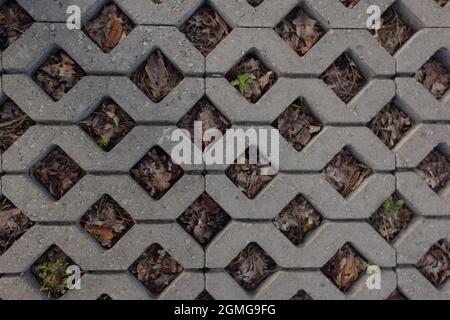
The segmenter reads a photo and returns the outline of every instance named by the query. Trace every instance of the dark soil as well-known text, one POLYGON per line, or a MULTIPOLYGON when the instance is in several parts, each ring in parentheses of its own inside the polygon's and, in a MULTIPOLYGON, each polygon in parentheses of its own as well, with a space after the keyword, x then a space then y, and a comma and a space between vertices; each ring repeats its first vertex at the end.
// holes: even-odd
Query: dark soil
POLYGON ((215 235, 223 229, 231 219, 229 215, 206 193, 203 193, 177 220, 180 225, 197 240, 200 244, 205 245, 209 243, 215 235))
POLYGON ((256 7, 260 5, 264 0, 247 0, 247 1, 251 6, 256 7))
POLYGON ((113 199, 109 195, 105 195, 90 208, 81 219, 80 223, 82 227, 100 243, 102 247, 108 249, 114 246, 114 245, 135 223, 132 217, 113 199))
POLYGON ((365 268, 364 265, 364 261, 358 253, 353 249, 349 243, 347 243, 322 267, 321 271, 343 292, 347 292, 360 276, 365 268))
POLYGON ((449 0, 435 0, 435 1, 439 6, 443 7, 449 3, 449 0))
POLYGON ((318 21, 312 18, 303 10, 299 8, 296 8, 284 19, 276 26, 275 30, 284 40, 288 42, 293 49, 301 56, 304 56, 320 39, 325 33, 324 29, 320 25, 318 21))
POLYGON ((195 300, 205 300, 203 301, 210 300, 215 300, 213 296, 212 296, 205 290, 203 290, 195 300))
POLYGON ((345 5, 345 6, 349 8, 353 8, 357 5, 360 0, 341 0, 339 1, 345 5))
POLYGON ((28 130, 32 126, 36 123, 30 118, 15 104, 11 100, 7 100, 0 108, 0 152, 4 152, 28 130))
POLYGON ((370 168, 360 162, 355 158, 352 155, 345 147, 342 151, 335 156, 322 172, 322 174, 325 178, 343 197, 347 197, 352 192, 358 188, 362 183, 372 172, 370 168))
POLYGON ((396 289, 385 299, 387 300, 409 300, 397 289, 396 289))
POLYGON ((298 245, 303 242, 308 235, 320 225, 322 221, 322 217, 317 210, 312 207, 307 200, 300 195, 299 195, 287 205, 276 218, 274 222, 278 228, 294 245, 298 245))
POLYGON ((227 272, 246 290, 254 290, 270 275, 276 272, 279 268, 273 259, 256 243, 252 242, 226 267, 227 272))
POLYGON ((303 300, 307 301, 309 300, 313 300, 313 298, 307 293, 303 290, 299 290, 290 300, 303 300))
POLYGON ((1 6, 0 11, 0 50, 2 51, 6 49, 15 41, 33 24, 34 20, 23 8, 18 5, 16 1, 12 0, 8 0, 1 6))
POLYGON ((103 52, 108 53, 118 45, 120 41, 124 39, 134 29, 135 25, 115 4, 111 3, 112 4, 105 5, 103 9, 90 21, 83 27, 83 31, 101 48, 103 52))
POLYGON ((414 171, 425 180, 428 185, 436 192, 440 190, 445 187, 450 179, 450 158, 442 153, 437 147, 422 161, 414 171))
POLYGON ((62 198, 76 183, 86 175, 86 172, 59 147, 57 146, 41 161, 33 166, 30 171, 30 176, 47 188, 50 194, 58 200, 62 198))
POLYGON ((96 299, 96 300, 100 301, 105 300, 114 300, 107 294, 103 294, 96 299))
POLYGON ((431 282, 436 286, 442 285, 450 275, 450 253, 447 246, 445 242, 441 241, 432 246, 422 259, 417 263, 416 268, 431 282))
POLYGON ((436 59, 432 58, 414 75, 417 81, 423 84, 426 89, 428 89, 433 96, 438 99, 442 98, 448 90, 450 86, 450 72, 445 65, 436 59))
POLYGON ((105 99, 91 116, 80 123, 80 126, 93 138, 100 147, 106 151, 112 150, 136 125, 133 119, 124 111, 111 99, 105 99))
POLYGON ((33 78, 42 88, 46 93, 56 101, 58 101, 78 83, 86 74, 83 70, 67 53, 60 51, 59 53, 53 54, 49 57, 43 65, 42 64, 33 76, 33 78))
POLYGON ((164 55, 161 50, 155 50, 138 69, 133 75, 131 79, 143 92, 145 95, 155 103, 162 101, 183 79, 183 76, 169 60, 164 55))
POLYGON ((298 151, 301 151, 312 139, 315 136, 321 131, 322 125, 318 119, 312 114, 304 98, 299 98, 284 111, 275 122, 274 126, 280 130, 280 134, 298 151))
POLYGON ((26 216, 6 198, 2 198, 4 199, 0 199, 0 256, 5 253, 8 248, 12 246, 14 242, 20 238, 26 231, 35 224, 29 220, 27 216, 26 216))
POLYGON ((206 56, 228 35, 231 30, 227 24, 219 14, 212 8, 208 6, 205 6, 201 8, 189 19, 181 26, 180 31, 184 33, 189 41, 191 41, 198 50, 205 56, 206 56))
POLYGON ((345 53, 339 57, 320 77, 335 93, 338 97, 346 103, 350 102, 361 90, 365 86, 366 80, 355 62, 352 60, 348 54, 345 53))
POLYGON ((131 175, 150 195, 155 200, 161 199, 166 192, 183 176, 184 172, 181 167, 173 163, 169 155, 159 146, 154 146, 131 170, 131 175))
POLYGON ((155 294, 159 294, 183 271, 183 267, 158 244, 154 242, 138 259, 129 269, 132 274, 150 291, 155 294))

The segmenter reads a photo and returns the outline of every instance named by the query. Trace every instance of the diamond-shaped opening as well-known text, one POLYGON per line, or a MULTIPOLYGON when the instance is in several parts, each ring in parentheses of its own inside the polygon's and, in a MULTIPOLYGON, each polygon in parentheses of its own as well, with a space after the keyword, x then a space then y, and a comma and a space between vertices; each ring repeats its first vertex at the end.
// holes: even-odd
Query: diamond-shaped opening
POLYGON ((225 269, 238 283, 242 287, 247 290, 254 290, 268 277, 279 269, 276 263, 256 242, 252 242, 231 261, 225 269))
POLYGON ((313 299, 307 292, 303 290, 299 290, 290 300, 303 300, 307 301, 309 300, 313 300, 313 299))
POLYGON ((103 300, 114 300, 107 294, 103 294, 99 296, 96 300, 100 301, 103 300))
POLYGON ((60 50, 59 52, 50 55, 47 59, 37 70, 33 75, 33 78, 41 87, 53 100, 58 101, 76 85, 86 74, 82 68, 64 51, 60 50))
POLYGON ((329 183, 344 197, 348 196, 359 187, 368 176, 372 173, 371 169, 357 160, 346 147, 344 148, 332 159, 322 172, 322 174, 329 183))
POLYGON ((321 272, 335 284, 342 292, 346 293, 360 277, 365 268, 365 260, 348 242, 345 245, 341 247, 333 257, 321 268, 321 272))
POLYGON ((82 29, 100 48, 103 52, 108 53, 110 52, 135 28, 135 24, 129 19, 117 5, 112 2, 105 5, 96 16, 91 19, 82 29))
POLYGON ((319 21, 310 16, 303 8, 296 7, 275 27, 275 30, 280 36, 283 39, 288 43, 297 54, 303 57, 321 38, 326 32, 324 28, 320 25, 319 21))
POLYGON ((205 5, 199 9, 180 27, 180 31, 183 32, 188 40, 193 43, 196 48, 205 56, 206 56, 229 34, 231 30, 223 18, 212 7, 205 5))
POLYGON ((129 269, 132 274, 151 292, 155 294, 159 294, 183 271, 183 267, 166 251, 159 244, 154 243, 137 259, 129 269))
POLYGON ((182 74, 170 61, 163 53, 160 49, 153 52, 131 77, 132 82, 154 103, 158 103, 164 99, 184 78, 182 74))
POLYGON ((74 261, 56 245, 52 245, 49 249, 35 261, 31 267, 31 271, 41 286, 41 291, 46 292, 49 298, 59 298, 65 294, 69 290, 67 287, 67 281, 70 275, 65 272, 69 266, 76 265, 74 261))
POLYGON ((438 192, 445 187, 450 179, 450 157, 446 154, 445 154, 440 150, 440 146, 437 146, 414 170, 418 175, 422 177, 432 190, 438 192))
POLYGON ((159 146, 154 146, 131 170, 131 175, 150 195, 153 199, 157 200, 161 199, 164 195, 184 174, 184 170, 178 165, 174 163, 169 155, 159 146))
POLYGON ((308 235, 320 225, 323 219, 319 212, 300 194, 299 194, 279 213, 274 222, 278 229, 295 245, 299 245, 306 239, 308 235))
POLYGON ((203 290, 195 299, 196 300, 215 300, 215 299, 207 290, 203 290))
POLYGON ((382 140, 385 145, 391 149, 395 147, 400 140, 412 129, 414 124, 412 119, 405 113, 400 109, 397 106, 394 102, 389 102, 375 117, 367 126, 382 140))
POLYGON ((112 198, 108 195, 103 195, 83 216, 80 221, 80 223, 84 230, 97 240, 103 248, 108 249, 113 247, 135 223, 132 217, 112 198))
POLYGON ((6 100, 0 107, 0 152, 4 152, 28 130, 32 126, 36 123, 24 113, 15 103, 10 100, 6 100))
POLYGON ((346 6, 346 7, 351 9, 355 7, 359 2, 361 0, 340 0, 340 2, 346 6))
POLYGON ((0 198, 0 256, 4 253, 30 228, 35 224, 25 215, 10 201, 6 198, 0 198))
POLYGON ((449 2, 449 0, 433 0, 441 7, 445 7, 449 2))
POLYGON ((397 288, 385 299, 387 300, 408 300, 404 294, 397 288))
POLYGON ((44 159, 34 165, 30 171, 30 176, 46 188, 51 195, 58 200, 62 198, 74 185, 86 175, 86 172, 72 159, 58 146, 55 147, 46 155, 44 159))
POLYGON ((446 65, 441 58, 444 52, 443 51, 439 51, 431 58, 417 71, 415 75, 415 79, 425 87, 435 98, 439 100, 443 98, 448 90, 450 86, 450 66, 446 65))
POLYGON ((277 119, 273 124, 275 128, 279 129, 280 133, 297 151, 301 151, 322 129, 322 124, 311 111, 306 101, 303 97, 300 97, 289 106, 277 119))
POLYGON ((80 125, 96 142, 102 149, 108 152, 112 150, 136 125, 133 119, 116 103, 111 99, 107 98, 102 101, 97 109, 87 118, 80 123, 80 125))
POLYGON ((34 20, 15 0, 7 0, 0 8, 0 49, 1 51, 5 50, 15 41, 33 24, 34 20))
POLYGON ((253 199, 270 183, 274 177, 271 173, 271 164, 265 164, 269 161, 261 161, 266 159, 264 157, 256 148, 250 147, 245 152, 245 156, 237 159, 234 164, 229 166, 225 172, 227 176, 248 198, 253 199))
POLYGON ((276 74, 263 64, 263 62, 254 54, 247 54, 226 74, 226 78, 230 83, 233 86, 251 103, 255 103, 274 85, 277 80, 276 74))
POLYGON ((439 287, 445 283, 450 276, 450 252, 448 248, 448 244, 444 240, 440 240, 430 248, 426 254, 422 257, 416 265, 416 267, 422 274, 426 278, 431 282, 434 286, 439 287))
POLYGON ((226 226, 231 219, 231 217, 205 192, 190 205, 176 221, 201 244, 204 245, 208 244, 215 236, 218 233, 226 226))
POLYGON ((254 7, 259 7, 257 6, 261 5, 264 0, 246 0, 250 5, 254 7))
POLYGON ((413 212, 407 207, 397 194, 394 194, 384 201, 383 205, 367 220, 372 226, 386 241, 391 242, 400 232, 408 227, 414 216, 413 212))
POLYGON ((188 130, 191 136, 192 141, 194 141, 195 131, 194 122, 201 122, 202 132, 202 144, 203 150, 209 145, 214 142, 213 137, 209 137, 204 133, 210 129, 217 129, 223 134, 231 127, 231 123, 211 102, 207 97, 203 97, 187 114, 183 116, 181 120, 177 123, 177 127, 188 130))

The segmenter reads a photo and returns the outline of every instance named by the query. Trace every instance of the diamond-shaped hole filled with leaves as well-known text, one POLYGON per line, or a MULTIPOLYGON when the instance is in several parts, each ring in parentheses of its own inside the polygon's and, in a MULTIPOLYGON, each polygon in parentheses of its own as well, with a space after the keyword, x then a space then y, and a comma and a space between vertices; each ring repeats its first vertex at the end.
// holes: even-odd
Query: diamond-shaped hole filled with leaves
POLYGON ((106 301, 110 300, 114 300, 107 294, 103 294, 99 296, 96 300, 99 301, 106 300, 106 301))
POLYGON ((201 244, 206 245, 213 239, 215 235, 223 229, 232 218, 205 192, 190 205, 176 221, 201 244))
POLYGON ((322 223, 322 217, 318 211, 300 194, 299 194, 279 213, 274 222, 278 229, 295 245, 301 244, 311 232, 317 228, 322 223))
POLYGON ((277 80, 276 74, 264 65, 259 58, 252 54, 247 54, 226 74, 226 78, 230 83, 234 87, 251 103, 255 103, 274 85, 277 80))
POLYGON ((422 274, 426 278, 435 286, 438 287, 442 285, 450 276, 450 252, 448 248, 448 244, 442 240, 432 246, 427 252, 419 261, 416 265, 416 267, 422 274))
POLYGON ((261 5, 264 0, 246 0, 250 5, 254 7, 259 7, 257 6, 261 5))
POLYGON ((112 198, 108 195, 103 195, 83 216, 80 221, 82 228, 97 240, 103 248, 108 249, 114 246, 135 223, 132 217, 112 198))
POLYGON ((358 4, 360 0, 338 0, 348 8, 352 9, 353 8, 358 4))
POLYGON ((399 198, 400 197, 395 194, 384 201, 383 205, 367 220, 372 226, 386 241, 391 242, 400 232, 408 227, 414 216, 413 212, 405 205, 404 201, 399 198))
POLYGON ((82 68, 64 51, 60 50, 59 52, 50 55, 47 59, 37 70, 33 75, 34 81, 39 84, 44 91, 55 101, 61 100, 65 94, 69 92, 86 74, 82 68))
POLYGON ((4 198, 0 198, 0 256, 4 253, 30 228, 35 224, 25 215, 10 201, 6 198, 2 197, 4 198))
POLYGON ((367 82, 363 74, 354 60, 350 56, 348 53, 343 53, 320 77, 330 89, 331 88, 334 92, 343 102, 348 103, 360 92, 367 82))
POLYGON ((215 300, 215 299, 207 290, 203 290, 195 299, 196 300, 201 300, 199 301, 203 300, 205 301, 209 300, 212 301, 210 300, 215 300))
POLYGON ((433 0, 441 7, 445 7, 449 2, 449 0, 433 0))
POLYGON ((387 300, 408 300, 397 287, 386 299, 387 300))
POLYGON ((174 66, 161 50, 157 50, 153 52, 131 77, 132 82, 154 103, 158 103, 164 99, 184 78, 180 71, 174 66))
POLYGON ((274 123, 275 128, 279 129, 280 133, 297 151, 301 151, 322 129, 322 124, 314 115, 311 111, 306 101, 303 97, 300 97, 289 106, 277 119, 274 123))
POLYGON ((253 199, 273 180, 274 176, 271 171, 271 167, 270 163, 266 164, 269 161, 263 161, 264 157, 256 148, 256 152, 251 151, 249 150, 254 148, 248 148, 245 152, 245 156, 237 159, 234 164, 228 167, 225 172, 227 176, 248 198, 253 199))
POLYGON ((131 170, 131 175, 150 195, 153 199, 157 200, 161 199, 164 195, 184 174, 183 169, 172 161, 171 157, 159 146, 154 146, 131 170))
POLYGON ((328 278, 344 293, 348 291, 359 278, 365 269, 366 262, 352 246, 348 242, 345 245, 341 247, 333 257, 321 268, 321 272, 328 278))
POLYGON ((420 83, 438 100, 442 99, 448 90, 450 86, 450 72, 449 67, 442 62, 437 53, 436 55, 431 58, 417 71, 415 75, 415 79, 420 83))
POLYGON ((438 192, 443 188, 447 186, 448 182, 450 179, 450 157, 442 152, 437 146, 414 170, 417 174, 425 180, 425 181, 433 191, 438 192))
POLYGON ((232 31, 223 18, 219 15, 217 11, 207 5, 205 5, 199 9, 180 27, 180 31, 183 32, 188 40, 193 43, 196 48, 205 56, 206 56, 232 31))
POLYGON ((31 126, 35 125, 35 122, 22 111, 15 103, 10 100, 6 100, 0 107, 0 153, 5 151, 27 131, 31 126))
POLYGON ((268 277, 279 269, 276 263, 256 242, 252 242, 231 261, 226 268, 226 270, 238 283, 242 287, 247 290, 254 290, 268 277))
POLYGON ((385 145, 391 149, 395 147, 400 140, 412 129, 414 124, 412 120, 408 115, 398 108, 394 102, 391 102, 383 108, 371 121, 368 126, 383 142, 385 145))
POLYGON ((183 267, 164 249, 159 244, 154 243, 137 259, 129 269, 132 274, 151 292, 155 294, 159 294, 183 271, 183 267))
POLYGON ((275 31, 287 42, 298 55, 303 56, 318 42, 325 33, 325 31, 317 20, 313 18, 304 10, 300 8, 295 8, 275 27, 275 31))
POLYGON ((105 5, 97 15, 93 18, 83 27, 83 31, 98 45, 103 52, 108 53, 110 52, 135 28, 135 24, 122 12, 119 7, 112 2, 105 5))
POLYGON ((80 123, 80 126, 96 141, 97 145, 107 152, 112 150, 136 125, 133 119, 116 103, 111 99, 108 98, 102 101, 97 109, 87 118, 80 123))
POLYGON ((192 141, 194 141, 195 127, 193 122, 201 122, 202 132, 202 144, 203 150, 209 145, 215 141, 204 133, 210 129, 217 129, 223 134, 231 127, 231 123, 211 102, 207 97, 203 97, 188 113, 183 116, 181 120, 177 123, 177 127, 188 130, 191 136, 192 141))
POLYGON ((0 50, 2 51, 6 49, 15 41, 33 24, 34 20, 15 0, 6 0, 0 8, 0 50))
POLYGON ((30 176, 42 185, 47 188, 48 192, 57 200, 61 199, 74 185, 86 175, 86 172, 72 159, 58 146, 56 146, 46 155, 44 159, 34 165, 30 171, 30 176))
POLYGON ((371 175, 372 171, 369 167, 363 164, 356 159, 347 148, 344 148, 334 157, 321 173, 328 182, 345 198, 358 188, 369 175, 371 175))
POLYGON ((67 255, 56 245, 52 245, 47 251, 34 262, 31 268, 31 271, 41 286, 41 291, 47 293, 49 298, 59 298, 65 294, 69 290, 67 286, 67 281, 70 275, 65 272, 69 266, 76 265, 74 261, 67 255))
POLYGON ((313 300, 313 299, 307 292, 303 290, 299 290, 290 300, 305 300, 303 301, 313 300))

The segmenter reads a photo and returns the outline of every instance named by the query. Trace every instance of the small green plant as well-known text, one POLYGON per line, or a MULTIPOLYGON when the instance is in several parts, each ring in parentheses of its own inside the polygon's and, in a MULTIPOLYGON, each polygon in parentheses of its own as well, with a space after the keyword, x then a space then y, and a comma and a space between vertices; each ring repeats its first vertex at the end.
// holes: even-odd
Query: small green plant
POLYGON ((3 212, 6 205, 6 199, 4 199, 0 201, 0 214, 3 212))
POLYGON ((396 200, 396 201, 391 197, 385 201, 383 205, 383 208, 386 212, 391 213, 397 213, 404 205, 404 201, 402 200, 396 200))
POLYGON ((253 77, 252 75, 248 73, 243 73, 245 74, 239 74, 235 80, 231 81, 231 84, 236 87, 238 87, 238 88, 241 93, 242 94, 246 94, 251 90, 252 80, 253 82, 253 77))
POLYGON ((64 295, 67 291, 67 280, 69 276, 66 272, 68 265, 64 260, 57 260, 51 261, 40 264, 37 268, 39 272, 39 276, 42 282, 41 290, 48 292, 48 296, 55 295, 64 295))
POLYGON ((292 102, 292 107, 296 108, 301 112, 305 113, 309 113, 309 108, 304 98, 303 97, 299 97, 293 104, 292 102))
POLYGON ((103 136, 98 136, 100 137, 97 137, 96 141, 97 145, 98 145, 103 148, 106 148, 107 147, 109 143, 103 136))

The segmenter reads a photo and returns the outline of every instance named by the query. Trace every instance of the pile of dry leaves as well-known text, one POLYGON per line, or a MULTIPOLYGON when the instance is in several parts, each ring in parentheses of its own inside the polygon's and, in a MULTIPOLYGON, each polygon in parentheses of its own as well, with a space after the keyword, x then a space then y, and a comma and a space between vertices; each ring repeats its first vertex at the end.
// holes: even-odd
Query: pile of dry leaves
POLYGON ((294 245, 298 245, 304 241, 308 234, 318 227, 322 221, 322 216, 300 195, 299 195, 286 206, 276 218, 274 222, 278 228, 294 245))
POLYGON ((57 146, 41 161, 34 165, 30 171, 31 177, 47 188, 50 194, 58 200, 62 198, 76 183, 86 175, 85 171, 79 167, 77 163, 68 156, 61 148, 57 146))
POLYGON ((284 19, 276 26, 275 30, 284 40, 288 42, 293 49, 301 56, 303 56, 318 42, 325 32, 318 22, 318 21, 312 18, 303 10, 299 8, 296 8, 284 19))
POLYGON ((345 5, 345 6, 349 8, 353 8, 357 5, 360 0, 341 0, 339 1, 345 5))
POLYGON ((184 173, 183 169, 179 166, 173 163, 169 155, 159 146, 154 146, 131 170, 131 175, 150 195, 150 196, 156 200, 160 199, 183 175, 184 173))
POLYGON ((361 185, 364 179, 369 176, 372 172, 370 168, 356 160, 345 147, 340 153, 338 153, 326 167, 322 173, 326 180, 335 187, 335 188, 343 197, 347 196, 361 185))
POLYGON ((379 113, 376 116, 369 124, 369 127, 391 150, 401 139, 413 126, 413 124, 409 116, 408 116, 398 108, 395 104, 391 102, 383 108, 383 110, 379 113))
POLYGON ((11 100, 7 100, 0 108, 0 152, 2 152, 9 148, 12 144, 24 134, 29 128, 35 124, 33 120, 30 118, 19 108, 11 100))
POLYGON ((305 300, 303 301, 313 300, 311 296, 303 290, 299 290, 290 300, 305 300))
POLYGON ((191 41, 198 50, 206 57, 229 33, 230 29, 226 23, 222 18, 215 10, 208 6, 205 6, 201 8, 189 19, 181 26, 180 31, 184 33, 189 41, 191 41))
POLYGON ((67 92, 71 89, 86 75, 82 68, 67 54, 61 51, 61 52, 51 55, 43 65, 42 64, 32 78, 56 101, 60 100, 67 92))
POLYGON ((210 295, 208 291, 204 290, 196 297, 195 301, 196 300, 201 300, 205 301, 209 300, 212 301, 210 300, 215 300, 213 296, 210 295))
POLYGON ((132 81, 143 91, 145 95, 155 103, 160 102, 165 97, 182 81, 183 77, 182 75, 175 67, 164 55, 160 50, 157 50, 152 53, 144 63, 135 73, 132 77, 132 81))
POLYGON ((15 0, 9 0, 4 4, 3 4, 0 10, 0 50, 4 50, 24 33, 26 29, 28 29, 34 21, 32 17, 24 10, 19 6, 15 0))
POLYGON ((385 299, 387 300, 409 300, 397 289, 396 289, 385 299))
POLYGON ((103 294, 99 296, 96 300, 100 301, 104 300, 109 301, 107 300, 112 300, 112 298, 107 294, 103 294))
POLYGON ((364 87, 366 80, 356 64, 347 53, 342 54, 320 77, 335 93, 338 97, 346 103, 350 102, 352 98, 356 96, 360 90, 364 87))
POLYGON ((262 282, 265 279, 270 275, 279 270, 279 268, 273 259, 256 243, 252 242, 225 268, 243 288, 249 290, 255 290, 262 282))
POLYGON ((203 98, 178 122, 177 127, 188 130, 190 134, 193 141, 194 141, 194 121, 202 121, 202 135, 203 139, 202 145, 204 149, 214 141, 209 141, 209 138, 204 134, 207 130, 212 129, 217 129, 224 134, 226 130, 230 128, 231 124, 212 104, 206 97, 203 98))
POLYGON ((301 151, 310 141, 312 138, 320 132, 322 128, 321 124, 310 111, 304 99, 303 98, 299 98, 288 108, 280 115, 275 124, 275 127, 279 129, 281 134, 288 142, 292 144, 297 151, 301 151))
POLYGON ((254 7, 256 7, 260 5, 264 0, 247 0, 248 3, 254 7))
POLYGON ((119 42, 123 39, 134 29, 135 25, 114 3, 106 5, 97 16, 90 21, 83 27, 83 31, 106 53, 108 53, 117 46, 119 42))
POLYGON ((449 3, 449 0, 435 0, 435 1, 439 6, 443 7, 449 3))
POLYGON ((224 228, 231 218, 207 193, 203 193, 190 207, 186 209, 182 215, 177 219, 178 223, 197 240, 200 244, 204 245, 208 244, 213 237, 224 228))
POLYGON ((424 87, 430 91, 433 96, 439 99, 442 98, 449 88, 450 86, 450 73, 444 64, 437 60, 433 58, 427 62, 415 75, 416 80, 424 85, 424 87))
POLYGON ((449 157, 445 155, 437 149, 435 149, 422 161, 414 171, 425 180, 428 185, 436 192, 445 187, 447 183, 450 179, 450 161, 449 157))
POLYGON ((450 275, 450 253, 447 246, 445 242, 441 241, 431 247, 429 251, 425 255, 416 265, 417 269, 430 281, 436 286, 443 284, 450 275))
POLYGON ((80 123, 80 125, 89 135, 95 139, 98 145, 102 147, 106 151, 110 151, 134 128, 136 124, 130 116, 118 106, 115 102, 110 99, 105 99, 100 105, 94 113, 85 120, 80 123))
POLYGON ((183 271, 183 267, 158 244, 154 243, 144 253, 130 268, 130 272, 140 281, 141 281, 148 290, 155 294, 159 294, 183 271))
POLYGON ((99 242, 103 248, 110 248, 135 224, 131 216, 113 199, 109 195, 105 195, 87 211, 80 221, 81 226, 99 242))

